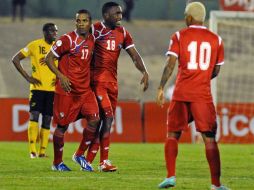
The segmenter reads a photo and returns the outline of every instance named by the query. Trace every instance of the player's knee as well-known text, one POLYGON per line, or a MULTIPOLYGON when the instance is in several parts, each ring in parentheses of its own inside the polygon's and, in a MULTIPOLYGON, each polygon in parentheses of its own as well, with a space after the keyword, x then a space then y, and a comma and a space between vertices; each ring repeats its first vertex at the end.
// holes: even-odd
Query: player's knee
POLYGON ((39 118, 40 112, 36 111, 31 111, 30 114, 30 121, 33 121, 38 122, 39 118))
POLYGON ((56 132, 61 132, 59 133, 64 134, 68 128, 68 125, 64 126, 60 125, 57 125, 57 127, 55 131, 56 132))
POLYGON ((105 126, 110 127, 111 127, 111 126, 113 122, 113 117, 106 117, 103 121, 103 124, 104 122, 105 126))
POLYGON ((97 128, 99 126, 100 122, 100 120, 98 119, 94 120, 92 120, 88 121, 88 127, 95 128, 97 128))
POLYGON ((49 129, 50 129, 51 119, 52 117, 48 115, 44 115, 42 118, 42 128, 49 129))
POLYGON ((211 132, 210 131, 206 132, 203 132, 204 136, 207 138, 215 138, 216 133, 215 132, 211 132))

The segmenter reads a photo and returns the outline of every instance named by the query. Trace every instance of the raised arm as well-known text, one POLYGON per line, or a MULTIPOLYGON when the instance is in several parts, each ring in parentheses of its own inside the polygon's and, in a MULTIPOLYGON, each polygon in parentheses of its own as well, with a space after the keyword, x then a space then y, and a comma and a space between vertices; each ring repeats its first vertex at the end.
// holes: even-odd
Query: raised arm
POLYGON ((20 52, 18 52, 13 56, 12 61, 15 67, 22 76, 30 83, 36 86, 37 86, 41 85, 41 81, 31 76, 24 70, 22 66, 21 61, 22 60, 26 57, 19 51, 20 52))
POLYGON ((216 65, 214 68, 213 72, 212 73, 211 79, 212 79, 218 76, 220 69, 220 65, 216 65))
POLYGON ((142 79, 141 80, 140 84, 144 84, 143 91, 146 91, 149 85, 149 76, 148 72, 146 68, 143 60, 138 52, 135 47, 131 47, 126 50, 128 54, 129 54, 132 59, 132 60, 136 67, 143 75, 142 79))
POLYGON ((171 55, 167 58, 166 65, 164 68, 164 69, 161 79, 160 84, 158 88, 157 97, 157 104, 161 106, 163 106, 165 100, 164 99, 164 87, 168 80, 170 76, 171 76, 174 69, 176 63, 177 57, 176 57, 172 55, 171 55))
POLYGON ((69 79, 64 75, 60 72, 54 63, 54 60, 57 58, 52 52, 51 50, 47 55, 45 59, 45 61, 50 70, 53 72, 60 81, 61 86, 64 90, 64 91, 69 92, 73 89, 71 89, 71 84, 69 79))

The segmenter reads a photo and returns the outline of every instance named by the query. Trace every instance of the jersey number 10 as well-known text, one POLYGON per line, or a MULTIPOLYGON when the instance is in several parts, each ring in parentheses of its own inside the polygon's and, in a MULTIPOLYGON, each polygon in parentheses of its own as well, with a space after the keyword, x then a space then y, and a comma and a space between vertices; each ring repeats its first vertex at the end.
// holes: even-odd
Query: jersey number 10
POLYGON ((206 70, 209 68, 211 55, 211 46, 209 42, 201 42, 200 46, 198 47, 197 41, 191 41, 188 46, 188 50, 190 53, 190 60, 187 64, 187 68, 190 70, 197 70, 199 65, 199 67, 202 70, 206 70), (197 55, 198 49, 199 47, 199 58, 197 55))

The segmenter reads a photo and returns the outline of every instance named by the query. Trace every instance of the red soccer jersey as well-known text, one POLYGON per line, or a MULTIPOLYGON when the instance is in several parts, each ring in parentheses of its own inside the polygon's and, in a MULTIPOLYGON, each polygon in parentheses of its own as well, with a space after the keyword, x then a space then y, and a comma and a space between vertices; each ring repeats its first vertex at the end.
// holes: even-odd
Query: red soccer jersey
POLYGON ((127 49, 134 46, 132 38, 128 31, 124 27, 120 26, 112 30, 108 28, 101 22, 96 22, 92 27, 92 32, 96 40, 95 42, 94 57, 92 61, 91 67, 92 73, 92 81, 109 82, 117 82, 117 64, 120 52, 122 48, 127 49))
POLYGON ((173 55, 177 57, 179 63, 178 67, 178 71, 175 88, 173 95, 173 100, 190 102, 205 102, 207 103, 212 102, 211 87, 210 82, 213 70, 216 65, 220 65, 224 64, 224 48, 222 40, 219 36, 215 34, 210 31, 204 26, 193 25, 176 33, 172 36, 167 54, 168 55, 173 55))
POLYGON ((60 94, 71 95, 80 95, 85 93, 90 86, 90 64, 94 47, 94 39, 93 35, 89 34, 85 40, 77 34, 76 31, 74 31, 64 35, 60 37, 60 39, 55 42, 51 49, 55 56, 59 58, 59 62, 58 67, 61 72, 70 79, 72 91, 69 93, 67 93, 61 88, 59 79, 57 80, 56 87, 56 93, 60 94))

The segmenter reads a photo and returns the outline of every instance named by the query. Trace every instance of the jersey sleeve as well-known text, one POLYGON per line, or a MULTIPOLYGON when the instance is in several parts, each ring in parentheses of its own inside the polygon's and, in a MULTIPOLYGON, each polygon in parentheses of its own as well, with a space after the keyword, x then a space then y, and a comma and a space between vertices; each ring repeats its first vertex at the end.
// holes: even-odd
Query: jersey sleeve
POLYGON ((21 53, 26 57, 27 57, 31 56, 32 52, 31 50, 33 49, 33 42, 29 42, 31 43, 27 44, 27 46, 20 50, 21 53))
POLYGON ((52 45, 51 50, 53 54, 57 57, 59 57, 64 54, 68 52, 71 48, 72 43, 71 38, 71 37, 67 35, 64 35, 62 36, 52 45))
POLYGON ((218 51, 217 64, 215 65, 223 65, 224 63, 224 44, 220 36, 219 38, 219 44, 218 51))
POLYGON ((123 48, 126 50, 132 47, 134 47, 134 44, 133 39, 129 32, 128 31, 124 29, 124 41, 123 48))
POLYGON ((179 34, 180 36, 179 32, 176 32, 171 38, 170 42, 169 43, 168 51, 166 53, 167 56, 172 55, 173 55, 178 58, 180 50, 179 39, 179 34))

